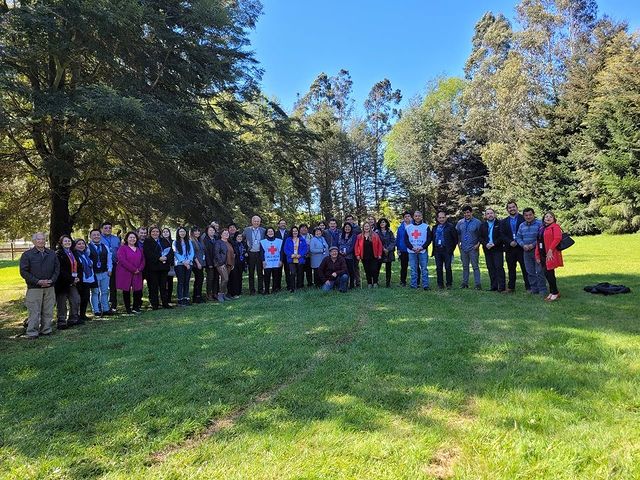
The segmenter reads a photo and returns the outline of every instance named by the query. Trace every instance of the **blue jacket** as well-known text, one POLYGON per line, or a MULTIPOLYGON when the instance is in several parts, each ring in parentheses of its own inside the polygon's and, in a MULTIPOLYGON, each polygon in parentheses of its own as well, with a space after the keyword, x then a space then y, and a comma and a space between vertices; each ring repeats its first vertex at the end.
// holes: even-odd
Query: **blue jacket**
POLYGON ((177 244, 178 240, 174 240, 172 247, 174 252, 174 260, 176 266, 183 265, 183 261, 188 261, 190 265, 194 263, 193 262, 195 255, 195 251, 194 246, 191 240, 187 238, 185 241, 185 248, 188 244, 189 249, 188 252, 185 252, 186 248, 183 250, 182 254, 177 251, 177 244))
MULTIPOLYGON (((294 246, 292 237, 287 237, 284 242, 283 250, 286 258, 287 263, 294 263, 292 257, 294 250, 294 246)), ((299 237, 298 254, 302 256, 298 260, 298 264, 305 264, 305 258, 308 248, 306 241, 303 237, 299 237)))
POLYGON ((329 246, 323 236, 319 237, 314 236, 311 241, 309 246, 309 250, 311 253, 311 268, 318 268, 323 259, 328 256, 328 250, 329 246))
POLYGON ((337 230, 333 231, 332 230, 328 228, 324 231, 328 234, 328 236, 327 240, 329 247, 335 246, 338 247, 340 238, 341 232, 340 230, 336 228, 336 229, 337 230))
POLYGON ((405 224, 403 220, 397 230, 396 237, 396 245, 398 252, 405 253, 408 251, 406 242, 405 237, 405 224))
POLYGON ((343 235, 340 236, 338 247, 341 254, 347 259, 354 259, 354 248, 357 235, 352 233, 349 238, 345 239, 343 235))

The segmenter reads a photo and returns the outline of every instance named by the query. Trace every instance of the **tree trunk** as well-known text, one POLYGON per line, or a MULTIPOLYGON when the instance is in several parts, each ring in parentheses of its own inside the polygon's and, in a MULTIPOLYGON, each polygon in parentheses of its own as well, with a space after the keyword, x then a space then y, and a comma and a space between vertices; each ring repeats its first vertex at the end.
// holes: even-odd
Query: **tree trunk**
POLYGON ((73 227, 73 220, 69 211, 70 189, 68 182, 57 177, 52 177, 50 180, 51 187, 50 194, 51 207, 50 214, 50 237, 49 239, 52 249, 56 244, 61 235, 65 234, 70 235, 73 227))

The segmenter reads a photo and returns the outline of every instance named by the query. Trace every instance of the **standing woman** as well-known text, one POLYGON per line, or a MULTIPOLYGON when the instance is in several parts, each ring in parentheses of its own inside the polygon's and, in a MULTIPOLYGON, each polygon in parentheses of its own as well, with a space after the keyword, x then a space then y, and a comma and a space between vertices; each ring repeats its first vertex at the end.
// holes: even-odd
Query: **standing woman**
POLYGON ((213 301, 217 298, 219 287, 219 275, 216 267, 215 256, 215 248, 218 237, 214 226, 210 225, 205 229, 205 234, 202 241, 205 257, 206 281, 206 292, 207 300, 213 301))
POLYGON ((229 278, 229 283, 227 288, 228 294, 232 299, 236 299, 240 297, 242 292, 242 286, 243 274, 247 259, 248 247, 244 240, 244 236, 242 232, 236 232, 235 239, 234 241, 230 242, 234 250, 234 268, 231 270, 229 278))
POLYGON ((290 230, 289 234, 284 243, 284 251, 289 271, 290 281, 290 287, 289 291, 292 293, 297 289, 304 287, 303 270, 308 247, 305 239, 300 236, 298 226, 292 226, 290 230))
POLYGON ((187 229, 183 227, 179 227, 176 231, 176 238, 173 243, 173 247, 175 264, 175 269, 177 281, 177 297, 179 306, 186 306, 190 304, 189 292, 190 280, 194 257, 194 249, 191 241, 188 236, 187 229))
POLYGON ((193 297, 193 303, 196 304, 204 303, 202 292, 204 277, 204 271, 206 263, 205 256, 204 247, 200 237, 201 237, 201 230, 195 226, 191 228, 190 233, 191 240, 194 248, 194 259, 193 272, 194 276, 193 297))
POLYGON ((174 264, 173 257, 172 245, 166 238, 162 237, 160 229, 156 226, 152 226, 149 231, 149 237, 144 240, 143 247, 143 253, 145 257, 145 271, 148 289, 149 300, 153 310, 157 310, 162 303, 162 308, 168 309, 170 308, 167 290, 167 274, 174 264))
POLYGON ((323 259, 328 256, 328 244, 325 238, 322 228, 318 226, 314 228, 314 235, 309 244, 309 250, 311 254, 311 266, 313 270, 314 278, 314 283, 317 288, 321 287, 323 282, 319 271, 318 270, 323 259))
POLYGON ((383 254, 380 266, 384 263, 385 269, 386 287, 389 288, 391 284, 392 264, 395 260, 395 251, 396 241, 393 232, 390 228, 389 222, 386 218, 382 218, 378 221, 377 228, 377 232, 382 242, 383 248, 383 254))
POLYGON ((233 247, 229 241, 229 233, 228 229, 223 229, 220 236, 220 239, 215 242, 215 260, 216 268, 220 278, 219 287, 219 291, 217 297, 219 302, 223 302, 232 298, 228 293, 229 276, 235 265, 235 253, 233 247))
POLYGON ((124 303, 127 314, 133 313, 137 314, 141 313, 142 300, 143 280, 142 273, 145 266, 145 260, 142 248, 137 247, 139 238, 135 232, 128 232, 125 236, 125 244, 118 251, 117 255, 119 268, 116 271, 116 286, 117 290, 121 290, 123 294, 124 303), (131 304, 131 290, 133 290, 133 307, 131 304))
POLYGON ((260 250, 264 273, 263 277, 264 281, 264 294, 267 295, 270 293, 270 286, 274 288, 279 284, 280 280, 279 276, 282 270, 282 260, 281 256, 282 248, 282 240, 275 237, 275 230, 270 227, 265 230, 265 238, 260 241, 261 246, 260 250))
POLYGON ((79 316, 78 323, 83 324, 87 319, 86 312, 90 299, 92 289, 98 286, 96 278, 93 269, 93 262, 90 257, 90 252, 86 242, 82 238, 77 240, 74 249, 79 260, 82 265, 82 279, 77 285, 80 296, 79 316))
POLYGON ((354 250, 356 237, 353 232, 353 225, 347 221, 343 226, 338 245, 340 254, 344 257, 346 262, 348 271, 350 288, 354 288, 355 276, 355 265, 354 250))
POLYGON ((354 250, 356 258, 361 261, 365 270, 368 288, 378 287, 379 263, 382 258, 383 252, 383 247, 379 236, 373 230, 373 226, 368 222, 364 222, 362 229, 362 233, 357 237, 354 250))
POLYGON ((551 212, 547 212, 544 216, 543 221, 543 225, 538 232, 535 255, 536 261, 541 264, 547 281, 549 285, 549 290, 550 294, 544 299, 547 301, 556 301, 560 296, 557 285, 555 273, 555 269, 563 266, 563 261, 562 252, 557 249, 562 239, 562 232, 561 227, 557 224, 555 215, 551 212))
MULTIPOLYGON (((173 260, 170 263, 170 267, 167 273, 166 282, 167 300, 169 304, 172 303, 172 298, 174 282, 175 272, 175 264, 173 260)), ((170 229, 166 227, 162 229, 162 236, 169 244, 171 247, 173 244, 172 236, 170 229)))
POLYGON ((77 324, 79 320, 80 296, 78 289, 79 284, 82 278, 82 265, 76 254, 73 250, 73 242, 70 236, 66 235, 62 235, 59 240, 58 244, 58 248, 56 253, 60 264, 60 272, 55 284, 55 289, 57 309, 57 329, 62 330, 77 324), (67 311, 67 301, 69 304, 69 311, 67 311))

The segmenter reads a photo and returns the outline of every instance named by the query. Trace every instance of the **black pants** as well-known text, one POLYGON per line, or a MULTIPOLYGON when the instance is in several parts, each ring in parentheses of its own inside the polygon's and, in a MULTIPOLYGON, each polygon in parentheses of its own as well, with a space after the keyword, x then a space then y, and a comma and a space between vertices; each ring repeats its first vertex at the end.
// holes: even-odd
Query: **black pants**
POLYGON ((546 257, 541 257, 541 263, 547 282, 549 285, 549 290, 550 294, 558 295, 559 291, 558 290, 556 277, 554 269, 548 270, 546 267, 546 257))
POLYGON ((315 268, 314 270, 313 268, 314 280, 314 285, 319 288, 320 287, 321 287, 323 283, 320 273, 319 268, 315 268))
POLYGON ((360 262, 358 259, 354 259, 355 285, 356 287, 360 287, 361 283, 360 272, 360 262))
POLYGON ((439 288, 444 288, 445 285, 443 275, 443 266, 446 271, 446 286, 451 287, 453 282, 452 271, 452 264, 451 262, 452 258, 451 254, 445 251, 440 252, 436 250, 435 256, 437 279, 437 283, 439 288))
POLYGON ((206 267, 207 272, 206 273, 206 293, 209 298, 216 297, 219 291, 219 273, 215 267, 206 267))
POLYGON ((289 269, 285 259, 282 266, 278 269, 279 271, 277 275, 272 275, 273 281, 274 282, 273 287, 274 292, 282 290, 282 284, 283 270, 284 273, 287 289, 290 289, 289 285, 290 281, 289 276, 289 269))
POLYGON ((378 284, 380 265, 379 259, 373 258, 367 259, 363 257, 362 262, 365 272, 367 284, 378 284))
POLYGON ((296 289, 302 288, 304 284, 303 271, 304 265, 299 263, 291 263, 287 265, 287 269, 289 274, 288 290, 292 291, 296 289))
POLYGON ((514 290, 515 288, 517 272, 517 265, 519 264, 521 272, 523 277, 526 290, 530 290, 530 286, 524 260, 524 250, 520 247, 510 247, 506 250, 505 255, 508 271, 508 289, 514 290))
MULTIPOLYGON (((306 277, 306 285, 310 288, 313 284, 313 270, 310 263, 310 258, 306 258, 305 263, 303 269, 304 274, 306 277)), ((302 278, 302 281, 304 285, 304 278, 302 278)))
POLYGON ((229 274, 228 291, 228 296, 237 296, 241 295, 242 291, 242 278, 243 274, 244 264, 236 262, 233 269, 229 274))
POLYGON ((349 278, 349 288, 354 288, 355 284, 355 259, 351 258, 352 259, 346 258, 345 261, 346 261, 349 278))
POLYGON ((270 287, 274 287, 279 282, 281 283, 282 267, 277 267, 275 268, 268 268, 264 269, 263 277, 264 285, 264 293, 268 294, 270 291, 270 287))
POLYGON ((169 304, 170 303, 172 302, 172 298, 174 282, 174 276, 168 275, 167 274, 166 281, 167 300, 169 304))
POLYGON ((257 274, 258 291, 262 293, 263 283, 263 274, 262 261, 260 252, 248 252, 248 269, 249 289, 251 294, 256 293, 255 284, 255 280, 254 275, 257 274))
MULTIPOLYGON (((292 289, 295 288, 295 285, 292 285, 291 271, 288 263, 286 257, 283 252, 281 259, 283 265, 282 269, 284 273, 286 287, 288 291, 292 289)), ((281 275, 280 284, 278 285, 278 289, 280 289, 281 288, 281 284, 282 274, 281 275)))
POLYGON ((399 252, 400 268, 400 285, 406 285, 407 281, 408 269, 409 258, 407 252, 399 252))
POLYGON ((149 301, 153 309, 158 309, 161 301, 163 306, 167 306, 169 302, 167 287, 167 270, 162 270, 160 271, 147 271, 147 281, 149 301))
POLYGON ((193 303, 200 303, 202 300, 202 293, 204 278, 204 269, 199 269, 194 263, 193 270, 194 279, 193 292, 193 303))
POLYGON ((116 273, 117 265, 114 261, 113 266, 112 273, 110 277, 109 286, 110 292, 109 297, 110 307, 115 310, 117 307, 117 294, 118 290, 116 288, 116 273))
POLYGON ((142 305, 142 290, 137 291, 133 291, 133 308, 131 305, 131 295, 130 291, 122 291, 125 308, 128 313, 131 313, 131 309, 139 311, 142 305))
POLYGON ((80 296, 80 302, 79 319, 82 320, 86 319, 86 311, 89 304, 90 300, 91 291, 92 287, 83 283, 79 283, 78 289, 80 296))
POLYGON ((488 250, 484 248, 485 260, 490 278, 491 288, 492 291, 501 291, 505 290, 505 282, 504 259, 502 250, 499 250, 494 247, 494 248, 488 250))
POLYGON ((380 269, 383 263, 385 267, 385 274, 386 286, 389 287, 391 283, 392 271, 392 262, 385 262, 381 263, 380 267, 380 269))

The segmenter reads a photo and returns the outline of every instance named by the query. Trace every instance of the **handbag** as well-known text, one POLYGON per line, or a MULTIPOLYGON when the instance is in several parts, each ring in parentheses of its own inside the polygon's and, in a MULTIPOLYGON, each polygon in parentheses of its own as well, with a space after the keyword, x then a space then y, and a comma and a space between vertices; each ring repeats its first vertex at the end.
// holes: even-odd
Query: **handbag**
POLYGON ((561 241, 557 247, 559 251, 562 251, 567 249, 575 244, 575 240, 573 240, 571 236, 567 233, 563 233, 561 241))

